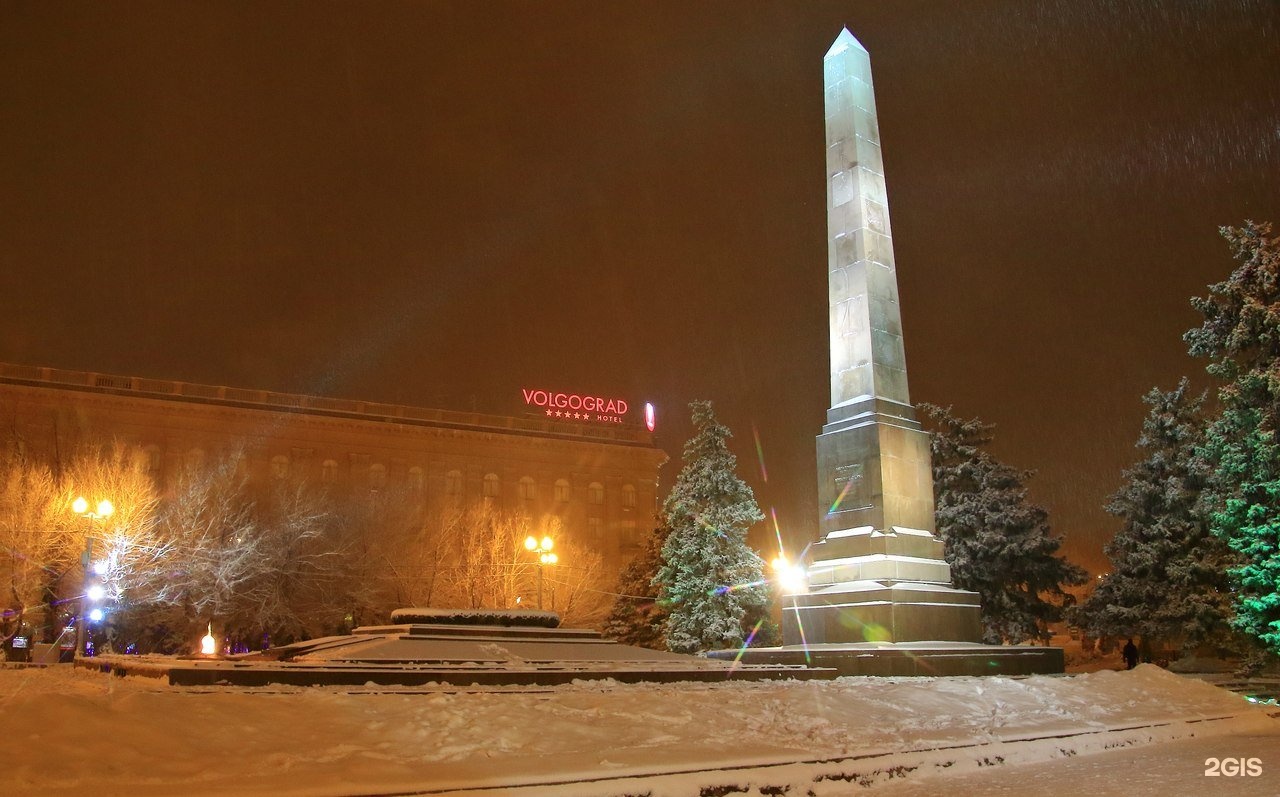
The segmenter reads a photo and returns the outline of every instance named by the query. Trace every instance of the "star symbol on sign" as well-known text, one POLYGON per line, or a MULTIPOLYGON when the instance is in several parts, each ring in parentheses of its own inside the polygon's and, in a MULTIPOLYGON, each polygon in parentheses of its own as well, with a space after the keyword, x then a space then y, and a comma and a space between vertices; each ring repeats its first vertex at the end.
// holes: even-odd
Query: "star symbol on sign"
POLYGON ((552 416, 552 410, 548 409, 547 411, 546 409, 546 414, 548 417, 552 416))
POLYGON ((574 418, 576 419, 580 419, 582 414, 574 412, 574 418))
POLYGON ((561 417, 561 413, 562 414, 558 409, 555 413, 556 418, 557 417, 561 417))

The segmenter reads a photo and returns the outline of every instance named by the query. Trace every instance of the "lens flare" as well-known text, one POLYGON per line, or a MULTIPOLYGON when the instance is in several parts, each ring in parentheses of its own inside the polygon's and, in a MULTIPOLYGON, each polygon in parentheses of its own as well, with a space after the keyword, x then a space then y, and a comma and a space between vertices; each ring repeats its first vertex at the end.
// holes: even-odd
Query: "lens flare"
POLYGON ((734 669, 738 666, 746 650, 751 644, 764 622, 764 618, 758 620, 750 633, 744 641, 737 654, 728 672, 732 673, 734 669))
POLYGON ((711 596, 723 595, 728 593, 750 588, 762 586, 768 583, 766 579, 752 582, 739 584, 717 586, 707 594, 711 596))
POLYGON ((831 506, 827 514, 831 515, 837 512, 839 508, 853 486, 853 480, 846 481, 846 482, 844 487, 831 506))
POLYGON ((801 614, 798 610, 798 605, 793 597, 792 607, 798 632, 801 639, 801 643, 805 658, 806 665, 812 665, 811 655, 803 625, 801 614))
POLYGON ((757 455, 763 481, 767 483, 768 479, 767 473, 761 441, 756 425, 752 423, 752 431, 757 455))

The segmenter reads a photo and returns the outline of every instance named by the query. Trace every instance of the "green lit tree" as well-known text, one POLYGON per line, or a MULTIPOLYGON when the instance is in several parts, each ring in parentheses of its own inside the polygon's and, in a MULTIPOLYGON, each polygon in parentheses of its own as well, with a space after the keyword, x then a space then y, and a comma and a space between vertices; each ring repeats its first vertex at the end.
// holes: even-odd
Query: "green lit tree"
POLYGON ((1048 624, 1061 618, 1074 599, 1063 587, 1083 584, 1088 578, 1084 571, 1058 554, 1062 539, 1051 535, 1046 511, 1028 500, 1025 480, 1032 474, 1001 463, 982 448, 991 441, 992 426, 975 419, 963 420, 941 407, 922 403, 920 408, 931 424, 931 450, 938 536, 942 539, 955 586, 977 592, 981 597, 984 641, 992 644, 1020 642, 1029 639, 1048 640, 1048 624))
POLYGON ((1280 418, 1280 241, 1270 236, 1271 224, 1248 222, 1243 227, 1220 229, 1238 265, 1227 280, 1209 286, 1209 296, 1192 300, 1193 307, 1203 315, 1203 323, 1185 334, 1190 354, 1210 360, 1206 370, 1221 383, 1218 392, 1220 414, 1210 425, 1200 451, 1210 471, 1205 497, 1210 529, 1240 557, 1239 563, 1228 570, 1235 593, 1233 625, 1273 654, 1280 654, 1280 446, 1275 439, 1280 418))
POLYGON ((1230 593, 1226 572, 1231 551, 1210 532, 1201 504, 1205 473, 1194 453, 1203 440, 1202 396, 1190 397, 1188 380, 1183 379, 1173 391, 1152 390, 1143 398, 1150 408, 1137 443, 1143 458, 1124 473, 1124 484, 1111 498, 1105 509, 1122 520, 1122 527, 1105 549, 1112 566, 1078 612, 1081 624, 1094 636, 1142 637, 1145 643, 1179 644, 1185 651, 1207 642, 1227 643, 1229 637, 1230 593))
POLYGON ((695 401, 690 404, 696 434, 684 445, 684 465, 663 507, 670 532, 662 548, 662 564, 654 580, 661 601, 670 609, 666 622, 666 639, 669 650, 687 653, 740 646, 745 638, 744 619, 768 602, 769 591, 764 582, 761 558, 746 544, 747 528, 764 518, 749 486, 736 475, 736 458, 726 445, 731 432, 717 421, 709 401, 695 401))

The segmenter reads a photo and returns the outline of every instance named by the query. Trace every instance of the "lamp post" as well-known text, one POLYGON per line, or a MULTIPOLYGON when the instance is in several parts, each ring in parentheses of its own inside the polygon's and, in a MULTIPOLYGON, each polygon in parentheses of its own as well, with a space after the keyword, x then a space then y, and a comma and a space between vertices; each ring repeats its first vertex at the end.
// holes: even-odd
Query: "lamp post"
POLYGON ((554 542, 550 536, 545 536, 540 540, 530 535, 525 541, 526 549, 539 555, 538 570, 538 609, 543 610, 543 570, 546 565, 554 565, 558 560, 557 554, 551 552, 554 542))
POLYGON ((82 496, 74 500, 72 506, 73 512, 86 518, 88 525, 85 548, 81 556, 82 572, 82 592, 79 602, 79 608, 76 625, 76 640, 75 657, 83 657, 85 652, 87 613, 87 601, 101 600, 102 590, 100 585, 90 583, 90 569, 93 551, 93 537, 94 521, 99 518, 105 519, 113 514, 114 507, 111 501, 105 499, 99 502, 94 510, 90 510, 89 502, 82 496))

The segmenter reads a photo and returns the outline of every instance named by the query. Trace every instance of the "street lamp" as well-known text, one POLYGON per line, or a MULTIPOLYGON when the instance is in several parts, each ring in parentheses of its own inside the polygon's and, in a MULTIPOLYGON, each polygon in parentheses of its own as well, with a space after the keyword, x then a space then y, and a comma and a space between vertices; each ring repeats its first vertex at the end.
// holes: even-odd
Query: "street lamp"
MULTIPOLYGON (((76 640, 75 657, 83 657, 85 652, 87 614, 85 602, 101 600, 105 593, 101 585, 90 583, 90 577, 93 546, 93 535, 94 521, 100 518, 105 519, 114 514, 114 507, 111 501, 105 499, 99 502, 94 510, 90 510, 90 503, 81 495, 73 501, 72 510, 75 514, 85 517, 88 523, 88 531, 85 549, 81 557, 83 590, 79 601, 79 608, 76 625, 76 640)), ((100 617, 100 610, 94 609, 100 617)))
POLYGON ((771 566, 775 574, 775 580, 784 594, 797 594, 807 591, 808 577, 802 564, 788 562, 786 556, 781 554, 772 560, 771 566))
POLYGON ((544 536, 540 541, 533 536, 528 536, 525 541, 526 549, 539 555, 538 572, 538 609, 543 610, 542 596, 543 592, 543 570, 546 565, 554 565, 558 560, 557 554, 551 552, 554 543, 550 536, 544 536))

